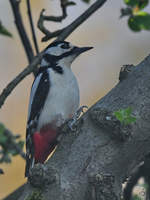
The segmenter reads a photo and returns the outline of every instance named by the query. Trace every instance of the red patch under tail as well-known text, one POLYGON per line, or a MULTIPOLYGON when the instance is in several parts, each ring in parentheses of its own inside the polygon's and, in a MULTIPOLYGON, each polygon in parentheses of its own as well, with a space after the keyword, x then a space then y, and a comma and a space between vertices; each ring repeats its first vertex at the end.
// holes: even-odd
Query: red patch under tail
POLYGON ((46 127, 42 129, 41 128, 40 132, 35 132, 33 136, 34 148, 34 153, 35 163, 44 163, 44 162, 50 154, 53 151, 57 144, 56 138, 57 136, 57 131, 50 128, 50 127, 46 127))

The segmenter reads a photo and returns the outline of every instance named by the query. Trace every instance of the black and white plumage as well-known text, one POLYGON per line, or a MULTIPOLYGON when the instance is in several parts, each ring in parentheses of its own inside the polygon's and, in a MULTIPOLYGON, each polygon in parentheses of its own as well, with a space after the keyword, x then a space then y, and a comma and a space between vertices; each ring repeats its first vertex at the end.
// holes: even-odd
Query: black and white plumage
POLYGON ((38 73, 33 83, 30 96, 27 127, 26 136, 26 169, 25 176, 28 176, 30 168, 33 167, 34 163, 40 162, 43 163, 55 147, 57 143, 56 138, 58 128, 69 118, 76 112, 79 106, 79 90, 77 81, 71 69, 71 64, 76 57, 87 50, 91 49, 91 47, 76 47, 67 42, 62 41, 58 41, 51 44, 46 48, 41 63, 38 73))

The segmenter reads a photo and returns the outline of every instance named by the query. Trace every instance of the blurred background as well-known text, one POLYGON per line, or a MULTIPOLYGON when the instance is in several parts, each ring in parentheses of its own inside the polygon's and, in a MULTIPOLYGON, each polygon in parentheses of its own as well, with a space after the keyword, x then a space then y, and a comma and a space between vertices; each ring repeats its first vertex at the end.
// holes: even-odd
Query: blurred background
MULTIPOLYGON (((142 61, 150 52, 150 33, 145 31, 138 33, 134 33, 127 27, 127 18, 119 19, 120 13, 120 8, 124 7, 123 0, 110 0, 74 32, 72 34, 67 40, 72 42, 74 44, 82 46, 92 46, 95 48, 81 56, 73 63, 72 68, 79 82, 81 98, 81 105, 86 105, 90 106, 103 96, 117 84, 120 67, 125 64, 133 64, 135 65, 142 61)), ((27 60, 15 26, 9 1, 4 0, 0 0, 0 19, 13 35, 13 38, 8 38, 0 35, 0 91, 20 72, 27 66, 27 60)), ((27 118, 28 102, 30 90, 33 79, 33 75, 30 75, 21 82, 7 99, 0 112, 0 122, 4 123, 12 132, 21 134, 23 139, 25 139, 26 120, 27 118)), ((4 165, 0 166, 6 174, 0 176, 0 200, 26 181, 24 178, 24 173, 25 161, 19 156, 13 158, 13 163, 4 165)), ((34 22, 36 23, 42 8, 46 8, 46 15, 60 15, 59 0, 31 0, 34 22)), ((86 9, 89 5, 84 3, 80 0, 76 0, 77 6, 68 8, 68 18, 60 24, 49 23, 45 23, 49 30, 56 30, 67 25, 86 9)), ((27 31, 30 35, 26 6, 22 0, 21 7, 24 22, 27 28, 27 31)), ((50 43, 41 43, 41 37, 43 36, 38 29, 36 29, 37 37, 39 44, 41 50, 50 43)), ((92 4, 95 0, 91 0, 92 4)))

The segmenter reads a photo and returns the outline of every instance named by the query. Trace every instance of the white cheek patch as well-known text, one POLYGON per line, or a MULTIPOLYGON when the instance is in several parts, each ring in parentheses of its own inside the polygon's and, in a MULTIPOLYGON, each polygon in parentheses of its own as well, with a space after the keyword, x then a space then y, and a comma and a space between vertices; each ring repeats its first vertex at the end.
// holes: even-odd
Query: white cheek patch
POLYGON ((64 58, 62 58, 62 59, 58 61, 58 65, 63 66, 65 66, 70 67, 71 65, 71 64, 76 57, 76 55, 70 55, 72 56, 68 56, 64 58))
POLYGON ((73 46, 70 42, 69 47, 70 45, 70 50, 71 50, 76 46, 73 46))

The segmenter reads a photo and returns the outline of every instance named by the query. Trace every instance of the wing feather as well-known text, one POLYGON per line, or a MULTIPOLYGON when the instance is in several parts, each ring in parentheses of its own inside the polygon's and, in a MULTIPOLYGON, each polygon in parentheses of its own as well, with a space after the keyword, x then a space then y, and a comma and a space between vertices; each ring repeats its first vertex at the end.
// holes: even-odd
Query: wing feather
POLYGON ((38 120, 43 107, 44 107, 45 102, 50 89, 50 80, 49 76, 48 69, 46 69, 39 72, 42 72, 38 74, 34 81, 32 85, 30 97, 29 108, 29 110, 26 134, 26 165, 25 176, 28 176, 29 170, 32 164, 33 164, 34 148, 33 139, 32 137, 37 128, 38 120))

